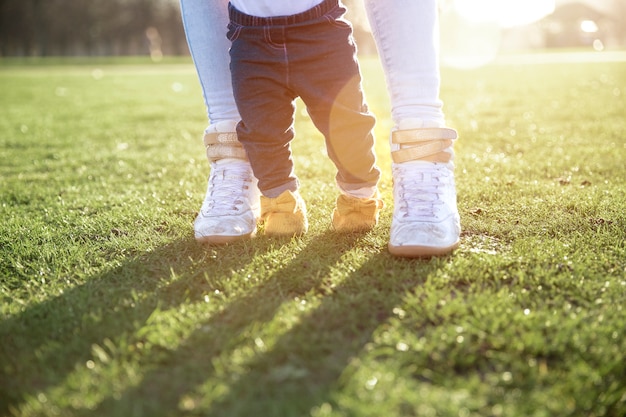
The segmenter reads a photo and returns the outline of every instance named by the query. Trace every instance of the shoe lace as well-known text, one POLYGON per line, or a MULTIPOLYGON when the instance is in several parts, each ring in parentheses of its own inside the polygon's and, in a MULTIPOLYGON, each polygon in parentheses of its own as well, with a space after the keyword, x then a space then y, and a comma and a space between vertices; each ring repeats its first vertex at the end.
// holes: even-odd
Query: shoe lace
POLYGON ((406 218, 430 220, 435 216, 437 207, 445 203, 441 197, 444 192, 443 186, 448 180, 449 174, 447 168, 440 164, 433 163, 428 165, 422 164, 417 168, 408 164, 399 164, 393 167, 394 180, 399 188, 397 205, 402 217, 406 218))
POLYGON ((205 216, 222 216, 239 214, 247 200, 246 193, 252 185, 252 174, 247 167, 239 166, 233 164, 227 165, 216 165, 212 167, 209 180, 208 191, 203 206, 202 211, 205 216))

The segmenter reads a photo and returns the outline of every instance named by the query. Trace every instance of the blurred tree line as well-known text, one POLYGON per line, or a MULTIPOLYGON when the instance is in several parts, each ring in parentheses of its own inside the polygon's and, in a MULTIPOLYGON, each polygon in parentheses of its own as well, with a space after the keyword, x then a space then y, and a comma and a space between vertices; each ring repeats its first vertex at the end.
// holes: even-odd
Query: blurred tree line
MULTIPOLYGON (((154 56, 187 54, 188 50, 180 14, 179 0, 0 0, 0 56, 56 56, 143 55, 150 54, 154 56)), ((343 1, 351 7, 351 19, 364 20, 364 16, 353 10, 353 6, 363 2, 352 0, 343 1)))
POLYGON ((0 56, 107 55, 183 54, 187 52, 184 32, 182 26, 178 0, 0 0, 0 56))
MULTIPOLYGON (((181 55, 188 54, 180 13, 179 0, 0 0, 0 56, 44 56, 151 55, 156 58, 165 55, 181 55)), ((573 42, 577 45, 589 38, 590 34, 580 34, 580 19, 593 19, 598 25, 597 37, 607 44, 625 45, 626 38, 626 0, 607 0, 612 6, 611 13, 579 12, 572 18, 557 13, 548 21, 552 26, 546 24, 545 37, 556 36, 550 31, 556 26, 573 42)), ((353 23, 360 52, 367 54, 376 52, 361 0, 342 0, 350 8, 347 16, 353 23)), ((564 3, 563 8, 573 7, 564 3)), ((589 0, 588 4, 596 4, 589 0)))

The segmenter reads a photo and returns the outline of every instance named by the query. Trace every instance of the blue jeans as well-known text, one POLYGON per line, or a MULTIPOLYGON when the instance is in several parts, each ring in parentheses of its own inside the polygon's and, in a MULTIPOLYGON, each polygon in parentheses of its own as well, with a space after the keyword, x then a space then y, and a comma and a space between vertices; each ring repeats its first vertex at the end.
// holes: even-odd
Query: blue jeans
MULTIPOLYGON (((364 0, 373 35, 376 41, 386 77, 392 108, 391 112, 395 125, 407 118, 417 118, 440 125, 445 124, 439 92, 438 37, 437 0, 364 0)), ((228 69, 228 49, 230 45, 223 32, 228 22, 227 9, 228 0, 180 0, 184 26, 189 46, 201 84, 210 124, 228 120, 240 120, 232 95, 231 79, 228 69)))
POLYGON ((300 97, 305 104, 312 121, 325 138, 328 154, 337 169, 336 183, 345 192, 367 189, 374 191, 381 174, 376 164, 372 131, 375 121, 366 106, 361 86, 361 79, 351 25, 341 18, 346 11, 334 0, 326 0, 319 5, 305 12, 291 16, 263 18, 246 15, 229 5, 230 20, 227 37, 232 43, 230 50, 233 93, 242 120, 237 127, 238 137, 245 149, 262 193, 269 197, 276 197, 286 190, 296 191, 299 183, 294 172, 290 143, 294 136, 295 98, 300 97))

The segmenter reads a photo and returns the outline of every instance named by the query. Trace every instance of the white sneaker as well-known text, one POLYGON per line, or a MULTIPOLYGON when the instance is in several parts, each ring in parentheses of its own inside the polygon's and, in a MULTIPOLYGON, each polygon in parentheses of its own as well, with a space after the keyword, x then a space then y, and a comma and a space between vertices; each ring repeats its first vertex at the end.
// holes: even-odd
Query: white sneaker
POLYGON ((412 161, 401 163, 395 163, 392 168, 393 178, 394 208, 388 250, 393 255, 407 257, 429 257, 449 254, 458 247, 460 239, 460 219, 457 207, 456 193, 452 163, 439 163, 424 161, 412 161))
POLYGON ((196 240, 201 243, 218 244, 224 244, 241 239, 253 237, 256 233, 257 219, 260 214, 260 193, 257 186, 257 181, 252 172, 249 162, 242 160, 229 158, 211 162, 211 167, 206 196, 197 217, 194 222, 194 231, 196 240))

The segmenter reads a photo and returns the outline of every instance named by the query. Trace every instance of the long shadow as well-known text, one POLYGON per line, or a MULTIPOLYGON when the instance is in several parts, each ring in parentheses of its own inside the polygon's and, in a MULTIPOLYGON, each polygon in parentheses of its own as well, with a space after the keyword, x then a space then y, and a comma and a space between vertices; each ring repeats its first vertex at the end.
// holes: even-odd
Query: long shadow
POLYGON ((307 415, 312 407, 330 400, 333 389, 349 363, 371 339, 373 332, 393 314, 393 310, 410 290, 422 282, 438 266, 428 263, 390 259, 388 253, 376 254, 346 278, 341 285, 330 292, 323 284, 333 266, 339 265, 342 254, 358 241, 358 237, 346 237, 339 239, 333 233, 314 238, 289 265, 279 270, 267 281, 229 304, 219 313, 200 325, 177 349, 161 359, 160 364, 143 377, 142 383, 125 391, 121 397, 107 398, 94 410, 83 410, 74 414, 82 416, 149 415, 153 417, 190 414, 195 415, 192 409, 184 411, 184 399, 200 395, 205 383, 217 374, 216 365, 244 343, 240 336, 248 326, 271 321, 282 304, 310 291, 318 291, 322 300, 319 306, 278 339, 269 351, 258 354, 245 365, 247 372, 239 380, 228 381, 227 393, 206 413, 204 407, 201 414, 215 416, 246 416, 253 415, 284 416, 307 415), (381 276, 380 267, 387 262, 397 271, 381 276), (292 286, 280 296, 276 296, 276 289, 292 286), (314 266, 309 261, 314 254, 319 261, 314 266), (253 310, 254 314, 245 316, 240 312, 253 310), (302 277, 296 286, 293 277, 302 277))
MULTIPOLYGON (((205 271, 195 271, 195 265, 207 257, 206 248, 199 246, 192 238, 173 242, 152 252, 141 255, 116 268, 91 277, 83 284, 66 290, 61 294, 28 307, 24 311, 0 321, 0 415, 7 415, 11 408, 16 408, 28 397, 60 384, 75 368, 76 364, 83 364, 90 358, 93 344, 101 345, 107 339, 114 341, 126 336, 131 336, 143 325, 156 308, 173 307, 206 293, 211 285, 204 276, 205 271)), ((260 240, 252 244, 248 242, 226 248, 221 253, 219 262, 208 262, 212 280, 220 280, 268 249, 269 242, 260 240)))
POLYGON ((361 353, 375 331, 393 315, 393 310, 415 286, 420 285, 437 266, 433 264, 416 261, 390 260, 396 273, 380 276, 380 266, 390 255, 378 253, 348 277, 331 294, 327 295, 316 309, 289 332, 279 339, 270 351, 257 357, 247 365, 248 371, 246 375, 228 387, 228 394, 212 406, 208 416, 247 416, 251 415, 292 416, 309 415, 313 407, 333 402, 333 393, 340 384, 341 378, 351 361, 361 353))
POLYGON ((358 237, 345 237, 338 239, 335 233, 326 233, 312 238, 306 247, 285 267, 277 271, 273 276, 240 297, 233 299, 225 308, 205 322, 198 324, 198 328, 176 349, 159 358, 159 364, 145 375, 140 385, 127 389, 121 396, 106 399, 94 410, 83 410, 71 414, 88 416, 97 415, 118 416, 148 415, 152 417, 181 414, 180 406, 182 398, 203 384, 210 376, 215 374, 215 359, 224 353, 230 352, 239 346, 241 332, 252 324, 262 324, 271 321, 283 303, 319 287, 326 278, 331 268, 338 264, 345 250, 349 249, 358 237), (315 255, 320 262, 311 262, 311 255, 315 255), (254 312, 245 316, 242 311, 254 312))

